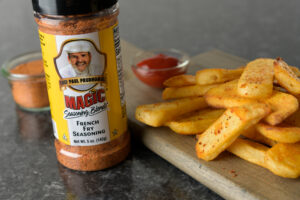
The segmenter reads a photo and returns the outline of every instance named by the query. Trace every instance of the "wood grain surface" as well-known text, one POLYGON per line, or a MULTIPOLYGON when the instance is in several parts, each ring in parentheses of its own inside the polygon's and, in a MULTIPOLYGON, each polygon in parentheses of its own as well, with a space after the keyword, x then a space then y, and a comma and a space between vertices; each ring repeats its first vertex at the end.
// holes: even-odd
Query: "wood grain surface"
MULTIPOLYGON (((133 135, 138 138, 151 150, 184 172, 208 187, 226 199, 241 200, 259 199, 282 200, 293 200, 300 199, 300 179, 289 179, 278 177, 265 169, 245 161, 224 151, 216 160, 208 162, 198 159, 194 149, 196 141, 194 137, 178 135, 166 127, 158 128, 152 128, 137 121, 134 117, 135 109, 138 105, 152 103, 162 101, 161 96, 161 90, 148 87, 139 81, 132 72, 130 67, 133 56, 138 52, 142 50, 122 40, 123 60, 125 75, 126 99, 130 130, 133 135)), ((208 52, 202 53, 192 58, 189 73, 193 74, 196 71, 202 68, 217 67, 234 68, 245 64, 247 60, 228 54, 218 50, 213 50, 208 52)))

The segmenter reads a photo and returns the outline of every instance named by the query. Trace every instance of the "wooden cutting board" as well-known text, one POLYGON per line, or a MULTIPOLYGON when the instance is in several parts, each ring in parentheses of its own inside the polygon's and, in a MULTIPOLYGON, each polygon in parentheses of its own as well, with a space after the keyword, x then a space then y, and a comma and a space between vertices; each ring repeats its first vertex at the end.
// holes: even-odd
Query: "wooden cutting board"
MULTIPOLYGON (((127 104, 127 110, 129 121, 129 126, 133 135, 137 137, 151 150, 184 172, 208 187, 226 199, 242 200, 255 199, 286 200, 293 200, 300 199, 300 179, 287 179, 276 176, 264 168, 254 165, 224 151, 215 161, 206 162, 197 158, 194 148, 196 141, 194 137, 178 135, 165 127, 159 128, 152 128, 137 121, 134 117, 135 109, 138 105, 152 103, 161 101, 161 90, 151 88, 141 83, 133 74, 130 67, 131 60, 134 55, 141 50, 123 40, 122 44, 127 104)), ((218 50, 213 50, 193 57, 189 72, 192 74, 199 69, 213 67, 232 68, 244 65, 247 61, 244 59, 228 54, 218 50)))

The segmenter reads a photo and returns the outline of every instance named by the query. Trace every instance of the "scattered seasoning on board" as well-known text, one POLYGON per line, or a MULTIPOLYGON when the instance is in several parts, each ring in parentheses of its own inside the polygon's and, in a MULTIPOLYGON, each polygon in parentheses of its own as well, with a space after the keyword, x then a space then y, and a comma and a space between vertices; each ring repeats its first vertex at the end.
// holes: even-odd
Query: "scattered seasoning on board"
POLYGON ((50 101, 57 157, 58 161, 63 165, 71 169, 83 171, 92 171, 99 170, 113 166, 125 159, 130 151, 130 137, 127 127, 127 122, 123 76, 118 20, 119 10, 117 0, 100 1, 88 0, 72 0, 68 1, 60 0, 55 1, 49 0, 44 1, 32 0, 35 20, 39 28, 39 33, 47 80, 50 101))
POLYGON ((235 170, 231 170, 230 172, 233 176, 234 177, 238 176, 235 170))

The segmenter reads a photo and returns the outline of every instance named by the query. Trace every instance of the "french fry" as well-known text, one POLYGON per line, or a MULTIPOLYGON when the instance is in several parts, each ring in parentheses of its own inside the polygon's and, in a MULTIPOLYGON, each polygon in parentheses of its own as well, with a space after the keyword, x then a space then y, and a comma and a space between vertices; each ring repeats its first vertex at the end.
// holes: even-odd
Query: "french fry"
POLYGON ((193 97, 202 96, 210 89, 214 87, 218 86, 218 84, 213 84, 211 85, 202 85, 204 86, 199 85, 195 85, 179 87, 171 87, 165 88, 162 94, 162 98, 165 100, 182 98, 189 97, 193 97))
POLYGON ((300 70, 294 66, 289 66, 281 59, 276 60, 265 58, 261 58, 248 63, 246 67, 242 67, 234 70, 222 69, 206 69, 198 71, 195 76, 191 75, 181 75, 172 77, 164 82, 165 88, 162 94, 163 99, 173 101, 137 106, 135 115, 136 119, 148 125, 155 127, 166 126, 178 134, 189 135, 196 135, 197 142, 195 148, 198 158, 208 161, 212 160, 225 150, 243 159, 268 169, 276 175, 289 178, 295 178, 300 176, 300 109, 298 110, 300 99, 300 70), (222 108, 217 110, 212 108, 222 108))
POLYGON ((297 178, 300 174, 300 143, 289 144, 283 143, 278 143, 267 151, 266 154, 265 159, 265 163, 266 167, 276 175, 288 178, 297 178))
MULTIPOLYGON (((294 66, 289 66, 289 67, 298 78, 300 77, 300 72, 299 68, 298 68, 294 66)), ((277 85, 278 83, 278 82, 275 78, 273 82, 273 83, 277 85)))
POLYGON ((238 79, 242 73, 244 69, 242 66, 241 68, 235 69, 204 69, 196 72, 196 80, 197 84, 201 85, 214 84, 218 83, 222 83, 236 79, 238 79))
POLYGON ((298 110, 288 117, 284 122, 285 123, 286 123, 292 126, 300 127, 300 111, 298 108, 298 110))
MULTIPOLYGON (((300 102, 300 94, 292 94, 296 99, 297 97, 298 102, 300 102)), ((287 91, 286 93, 288 93, 287 91)))
POLYGON ((204 94, 205 99, 208 104, 209 105, 216 108, 229 108, 234 107, 241 106, 254 103, 259 103, 259 101, 255 99, 253 99, 242 97, 237 94, 237 90, 238 80, 235 80, 225 83, 213 88, 206 92, 205 96, 204 94))
POLYGON ((256 125, 256 127, 257 131, 266 137, 278 142, 287 143, 293 143, 300 142, 300 127, 292 127, 282 124, 279 126, 275 126, 269 125, 262 123, 260 123, 256 125))
POLYGON ((215 158, 223 151, 234 142, 239 135, 245 130, 255 124, 264 117, 270 112, 270 108, 265 104, 261 104, 257 103, 255 104, 251 104, 240 107, 236 107, 227 109, 221 117, 214 123, 203 133, 200 136, 197 142, 196 147, 197 156, 202 159, 207 161, 212 160, 215 158))
POLYGON ((204 131, 215 121, 223 114, 225 110, 224 110, 203 109, 205 110, 196 111, 192 113, 188 113, 184 115, 180 116, 176 119, 166 123, 166 125, 170 128, 175 132, 180 134, 191 135, 202 133, 204 131))
POLYGON ((227 148, 227 152, 228 151, 237 156, 241 158, 254 164, 256 164, 260 166, 265 167, 264 161, 265 155, 267 151, 269 148, 261 144, 247 140, 238 138, 227 148))
POLYGON ((178 76, 174 76, 170 78, 163 82, 164 86, 169 87, 179 87, 191 85, 195 85, 196 84, 196 80, 195 76, 191 75, 176 75, 178 76))
POLYGON ((298 109, 298 100, 292 95, 274 90, 272 96, 266 100, 266 103, 268 103, 272 110, 272 113, 267 116, 264 120, 269 124, 272 125, 276 125, 280 123, 293 113, 298 109))
POLYGON ((277 58, 276 62, 275 60, 274 63, 274 67, 275 77, 279 84, 284 88, 290 92, 294 94, 300 94, 300 80, 297 76, 281 58, 277 58))
POLYGON ((181 115, 186 113, 205 108, 207 105, 203 97, 194 97, 192 98, 185 98, 168 102, 157 103, 153 104, 141 105, 136 108, 135 117, 138 120, 148 125, 155 127, 162 126, 168 121, 172 120, 181 115))
POLYGON ((273 78, 274 74, 273 65, 274 60, 272 59, 256 59, 256 60, 249 62, 247 65, 238 82, 238 86, 237 91, 239 95, 243 97, 254 98, 266 98, 272 95, 273 85, 273 78))
POLYGON ((278 143, 277 142, 271 139, 266 137, 260 133, 256 130, 256 126, 254 126, 247 129, 248 130, 243 131, 242 136, 243 136, 256 142, 270 146, 273 146, 278 143))
POLYGON ((293 66, 289 66, 289 67, 294 73, 298 78, 300 75, 300 71, 297 67, 293 66))

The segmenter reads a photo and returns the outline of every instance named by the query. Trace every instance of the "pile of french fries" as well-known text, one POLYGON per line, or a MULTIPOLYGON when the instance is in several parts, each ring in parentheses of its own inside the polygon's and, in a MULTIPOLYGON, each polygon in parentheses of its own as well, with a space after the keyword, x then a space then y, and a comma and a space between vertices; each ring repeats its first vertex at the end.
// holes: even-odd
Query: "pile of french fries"
POLYGON ((295 67, 290 66, 280 58, 274 59, 260 58, 250 62, 246 66, 235 69, 206 69, 198 71, 195 75, 182 75, 173 77, 164 82, 166 87, 162 94, 162 99, 170 101, 138 106, 136 110, 136 119, 146 124, 154 127, 167 126, 178 134, 191 135, 196 135, 197 141, 195 148, 198 157, 206 161, 214 160, 222 152, 226 150, 237 156, 254 164, 261 166, 282 177, 291 178, 297 178, 300 174, 300 110, 298 110, 298 100, 300 100, 300 71, 295 67))

